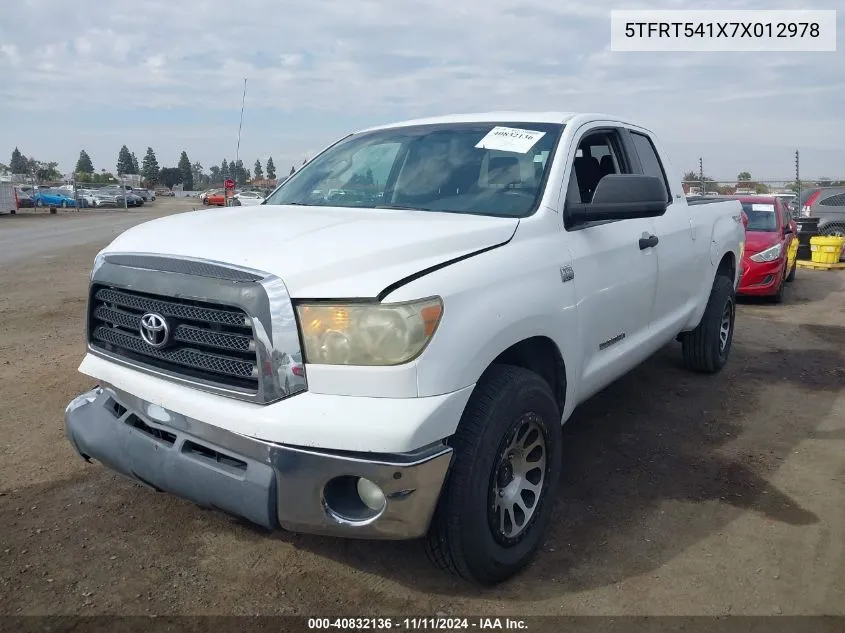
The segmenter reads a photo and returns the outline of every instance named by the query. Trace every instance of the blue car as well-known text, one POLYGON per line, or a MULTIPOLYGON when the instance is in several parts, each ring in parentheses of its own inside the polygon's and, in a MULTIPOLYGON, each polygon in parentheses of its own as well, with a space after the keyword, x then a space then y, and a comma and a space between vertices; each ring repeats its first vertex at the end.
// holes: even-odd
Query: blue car
POLYGON ((64 208, 77 206, 76 200, 69 194, 58 190, 48 189, 39 189, 34 192, 32 196, 34 203, 36 207, 64 208))

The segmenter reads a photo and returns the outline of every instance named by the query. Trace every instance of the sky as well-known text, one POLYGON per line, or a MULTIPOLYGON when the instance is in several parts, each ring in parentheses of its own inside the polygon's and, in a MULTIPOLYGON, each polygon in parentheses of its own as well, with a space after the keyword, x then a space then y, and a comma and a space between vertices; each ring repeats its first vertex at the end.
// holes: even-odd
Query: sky
POLYGON ((845 50, 840 10, 836 53, 651 53, 610 51, 610 8, 665 8, 836 9, 841 0, 760 1, 654 0, 647 2, 515 0, 322 0, 318 1, 214 0, 18 0, 4 3, 0 21, 0 162, 8 164, 13 147, 42 161, 57 161, 63 173, 71 170, 84 147, 97 169, 114 170, 123 143, 141 159, 149 146, 155 150, 160 166, 175 166, 182 150, 205 167, 236 157, 244 78, 248 80, 239 155, 247 167, 272 155, 280 175, 349 132, 378 124, 430 115, 491 110, 595 111, 629 117, 653 130, 661 138, 676 172, 698 169, 699 156, 709 177, 727 180, 746 169, 757 179, 788 179, 794 175, 794 150, 801 150, 801 177, 845 178, 845 50))

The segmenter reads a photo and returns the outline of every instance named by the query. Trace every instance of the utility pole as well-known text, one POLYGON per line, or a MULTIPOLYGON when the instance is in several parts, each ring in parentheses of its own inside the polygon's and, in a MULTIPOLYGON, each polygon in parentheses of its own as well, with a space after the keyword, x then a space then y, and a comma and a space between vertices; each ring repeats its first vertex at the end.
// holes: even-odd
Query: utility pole
POLYGON ((700 188, 702 193, 705 193, 704 184, 703 165, 703 161, 701 157, 699 159, 699 168, 700 188))
MULTIPOLYGON (((244 78, 244 85, 242 99, 242 105, 239 124, 237 141, 236 152, 235 174, 234 176, 236 187, 237 185, 237 177, 241 174, 237 169, 240 160, 239 157, 239 150, 240 144, 244 110, 247 85, 247 78, 244 78)), ((224 201, 228 206, 229 200, 224 195, 224 201)))
POLYGON ((796 185, 797 189, 798 203, 800 203, 801 189, 800 175, 799 162, 799 152, 796 148, 795 155, 795 173, 796 185))

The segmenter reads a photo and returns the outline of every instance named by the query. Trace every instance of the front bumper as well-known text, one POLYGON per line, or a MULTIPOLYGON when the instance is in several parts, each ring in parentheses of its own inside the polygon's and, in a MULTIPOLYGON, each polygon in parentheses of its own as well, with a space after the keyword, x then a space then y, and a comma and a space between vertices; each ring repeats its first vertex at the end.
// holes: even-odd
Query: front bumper
POLYGON ((741 279, 737 293, 750 296, 758 295, 763 296, 775 294, 782 283, 784 268, 784 261, 782 257, 770 262, 757 263, 750 260, 749 256, 755 253, 746 254, 743 262, 741 279))
POLYGON ((146 486, 171 493, 205 507, 213 507, 270 529, 372 539, 412 539, 426 534, 451 461, 452 449, 440 442, 411 453, 391 455, 327 451, 276 444, 241 435, 169 411, 105 384, 76 398, 67 407, 65 417, 67 436, 77 452, 87 460, 92 458, 146 486), (371 511, 356 498, 355 486, 344 485, 360 476, 373 482, 383 491, 387 501, 380 512, 371 511))

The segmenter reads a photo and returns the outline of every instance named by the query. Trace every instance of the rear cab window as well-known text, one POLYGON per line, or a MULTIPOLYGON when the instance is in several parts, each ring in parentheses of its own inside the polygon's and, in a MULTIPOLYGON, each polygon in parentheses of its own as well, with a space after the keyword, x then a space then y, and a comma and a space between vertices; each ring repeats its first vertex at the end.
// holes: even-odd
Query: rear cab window
POLYGON ((665 171, 658 154, 651 139, 645 134, 631 130, 630 135, 642 168, 643 174, 661 179, 664 183, 668 203, 672 202, 671 190, 669 186, 665 171))

